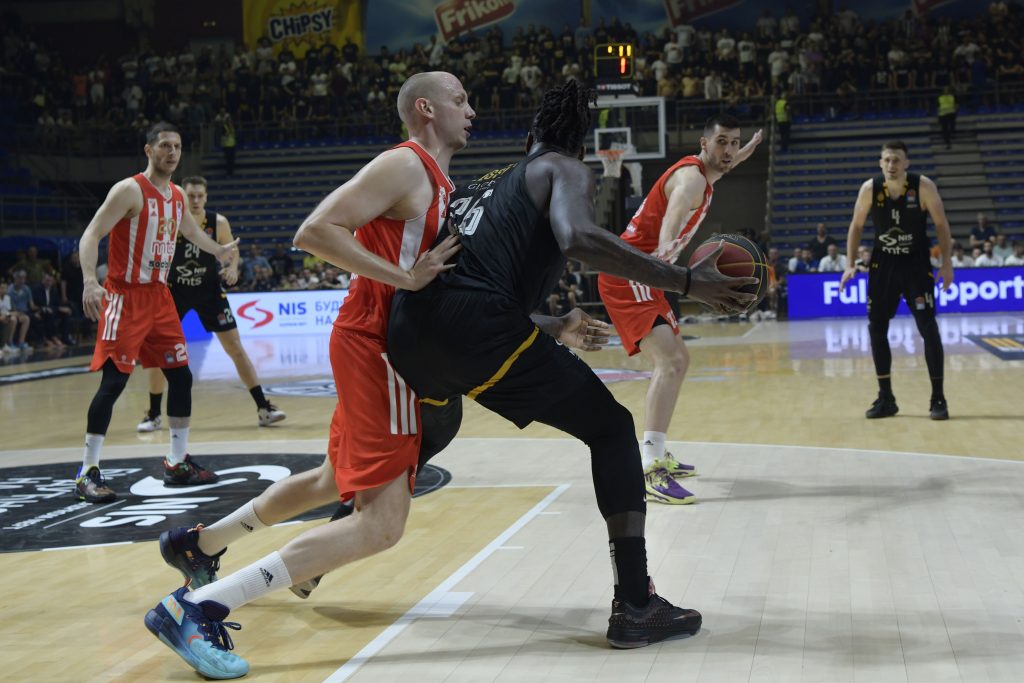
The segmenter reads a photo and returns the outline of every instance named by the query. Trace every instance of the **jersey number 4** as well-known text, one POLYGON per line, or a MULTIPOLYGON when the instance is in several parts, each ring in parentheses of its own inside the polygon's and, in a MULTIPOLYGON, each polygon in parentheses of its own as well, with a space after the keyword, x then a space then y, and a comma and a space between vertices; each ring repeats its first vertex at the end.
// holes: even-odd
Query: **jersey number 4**
POLYGON ((900 213, 898 209, 891 209, 891 215, 892 221, 895 226, 900 226, 900 213))

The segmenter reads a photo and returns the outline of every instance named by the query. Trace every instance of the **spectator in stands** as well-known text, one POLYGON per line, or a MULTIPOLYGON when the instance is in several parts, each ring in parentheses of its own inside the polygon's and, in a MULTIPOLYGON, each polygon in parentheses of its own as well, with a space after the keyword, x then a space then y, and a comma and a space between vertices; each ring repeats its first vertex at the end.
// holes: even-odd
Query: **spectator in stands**
POLYGON ((985 241, 981 246, 981 254, 974 259, 976 267, 999 267, 1003 265, 1003 259, 993 254, 993 243, 989 241, 985 241))
POLYGON ((272 272, 272 268, 269 261, 262 255, 262 251, 257 245, 253 244, 250 248, 248 257, 243 260, 243 280, 247 283, 253 283, 257 278, 256 267, 265 267, 272 272))
POLYGON ((48 259, 42 259, 38 258, 38 248, 34 246, 29 246, 26 251, 23 257, 19 259, 9 271, 12 275, 17 271, 25 271, 28 285, 35 285, 42 282, 43 276, 47 274, 53 275, 54 271, 53 267, 48 259))
POLYGON ((780 150, 784 152, 788 151, 790 136, 791 119, 790 114, 790 107, 788 101, 788 93, 784 88, 775 102, 774 107, 774 114, 780 138, 780 150))
POLYGON ((19 321, 28 321, 21 334, 18 346, 21 350, 27 350, 31 348, 26 341, 26 337, 32 326, 31 319, 34 307, 32 300, 32 293, 26 281, 27 275, 25 270, 17 270, 14 274, 13 284, 8 287, 8 296, 10 300, 12 312, 19 321))
POLYGON ((994 240, 997 233, 995 226, 989 224, 986 214, 983 212, 977 212, 977 225, 971 231, 969 244, 972 248, 981 246, 984 242, 994 240))
POLYGON ((339 270, 334 267, 327 267, 324 276, 316 286, 316 289, 325 290, 333 290, 346 289, 349 284, 339 281, 339 270))
POLYGON ((77 343, 82 333, 81 329, 84 319, 82 307, 82 301, 84 289, 83 273, 81 268, 79 251, 76 249, 65 259, 60 272, 60 278, 61 298, 72 311, 70 336, 66 341, 72 345, 77 343))
POLYGON ((837 244, 833 243, 828 245, 826 255, 821 258, 818 265, 818 272, 842 272, 846 270, 847 264, 846 256, 839 253, 837 244))
POLYGON ((5 353, 17 353, 23 348, 27 348, 26 339, 30 323, 29 315, 14 310, 8 290, 9 286, 6 282, 0 281, 0 331, 3 342, 1 350, 5 353))
POLYGON ((1004 266, 1024 266, 1024 241, 1020 240, 1015 240, 1013 243, 1013 251, 1011 255, 1004 260, 1004 266))
POLYGON ((252 268, 254 278, 249 287, 250 291, 257 292, 262 292, 273 291, 274 285, 272 278, 272 270, 269 266, 257 265, 252 268))
POLYGON ((1008 242, 1005 234, 997 234, 993 246, 993 255, 1004 261, 1013 254, 1013 249, 1008 242))
POLYGON ((33 286, 32 291, 34 307, 33 315, 34 321, 39 323, 42 343, 47 346, 61 347, 69 341, 72 310, 63 299, 52 275, 45 274, 40 284, 33 286))
POLYGON ((291 275, 294 269, 294 262, 288 255, 283 244, 278 243, 275 247, 275 252, 268 260, 274 273, 279 279, 283 281, 291 275))
POLYGON ((958 242, 954 242, 951 258, 951 262, 954 268, 969 268, 974 267, 974 259, 969 255, 965 254, 964 247, 958 242))
POLYGON ((947 85, 943 90, 943 92, 938 98, 938 118, 944 142, 947 149, 950 149, 955 130, 957 111, 956 100, 951 87, 947 85))
POLYGON ((811 258, 814 263, 818 263, 823 258, 827 255, 830 246, 837 245, 836 240, 828 235, 826 227, 824 223, 819 222, 816 227, 816 236, 810 240, 805 247, 811 251, 811 258))

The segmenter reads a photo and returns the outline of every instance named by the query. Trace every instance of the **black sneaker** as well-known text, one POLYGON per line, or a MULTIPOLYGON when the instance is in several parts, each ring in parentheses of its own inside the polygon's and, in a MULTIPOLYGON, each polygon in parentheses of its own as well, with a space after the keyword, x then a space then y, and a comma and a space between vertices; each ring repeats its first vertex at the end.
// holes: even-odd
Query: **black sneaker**
POLYGON ((94 466, 89 468, 85 474, 76 479, 74 495, 80 500, 92 503, 103 503, 110 502, 116 499, 117 495, 106 483, 98 467, 94 466))
POLYGON ((219 477, 216 473, 206 469, 193 460, 190 455, 186 455, 185 459, 181 464, 171 465, 165 458, 164 465, 165 469, 164 480, 164 486, 190 486, 214 483, 218 481, 219 477))
POLYGON ((702 619, 700 613, 694 610, 676 607, 656 594, 652 594, 647 605, 642 608, 637 608, 626 602, 617 598, 613 600, 607 635, 608 643, 615 648, 626 649, 643 647, 673 637, 696 634, 701 629, 702 619))
MULTIPOLYGON (((320 575, 311 579, 299 583, 289 587, 289 590, 298 597, 302 599, 308 599, 313 590, 318 586, 324 575, 320 575)), ((354 500, 347 503, 339 503, 330 520, 333 521, 349 516, 353 511, 354 505, 354 500)))
POLYGON ((874 419, 888 417, 896 415, 899 410, 893 395, 887 396, 879 395, 872 405, 865 413, 865 417, 869 419, 874 419))
POLYGON ((948 408, 946 400, 943 398, 938 399, 931 399, 929 413, 930 419, 935 420, 945 420, 949 419, 948 408))
POLYGON ((194 528, 178 527, 162 533, 159 538, 160 553, 168 565, 180 571, 191 589, 196 589, 216 581, 220 563, 220 557, 226 552, 226 548, 213 556, 209 556, 201 550, 198 544, 198 537, 203 525, 198 525, 194 528))

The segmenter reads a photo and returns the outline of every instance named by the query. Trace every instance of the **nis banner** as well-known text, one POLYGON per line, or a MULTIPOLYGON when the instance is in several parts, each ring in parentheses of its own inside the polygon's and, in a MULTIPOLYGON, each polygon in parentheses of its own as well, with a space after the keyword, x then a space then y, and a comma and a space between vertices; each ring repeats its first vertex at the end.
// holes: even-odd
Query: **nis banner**
POLYGON ((277 54, 285 49, 289 50, 298 58, 302 58, 308 49, 328 44, 341 47, 349 37, 362 51, 364 43, 363 28, 365 3, 361 0, 243 0, 243 15, 244 41, 249 49, 256 49, 260 37, 267 37, 277 54))
MULTIPOLYGON (((935 299, 938 312, 960 313, 1024 311, 1024 268, 1018 267, 974 268, 956 270, 954 282, 948 291, 944 291, 937 285, 935 289, 935 299)), ((840 293, 840 274, 836 273, 793 275, 788 276, 788 310, 790 320, 831 317, 866 316, 867 292, 867 275, 860 274, 840 293)), ((904 300, 900 305, 897 315, 910 315, 904 300)))
MULTIPOLYGON (((228 293, 228 300, 239 331, 243 337, 329 333, 348 290, 322 290, 318 291, 294 291, 239 293, 228 293)), ((186 340, 196 341, 210 337, 203 329, 197 317, 191 313, 181 321, 186 340)))

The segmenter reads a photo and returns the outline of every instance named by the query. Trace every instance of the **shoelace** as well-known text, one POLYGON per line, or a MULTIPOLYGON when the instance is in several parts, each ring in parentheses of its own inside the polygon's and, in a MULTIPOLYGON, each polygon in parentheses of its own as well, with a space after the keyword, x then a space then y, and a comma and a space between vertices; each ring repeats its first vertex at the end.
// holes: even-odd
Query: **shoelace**
POLYGON ((674 481, 667 470, 664 468, 658 468, 651 473, 651 475, 654 479, 654 483, 667 488, 669 481, 674 481))
POLYGON ((205 634, 207 640, 215 648, 226 652, 233 649, 233 642, 229 634, 227 629, 237 630, 241 630, 241 625, 236 622, 231 622, 208 620, 204 619, 198 623, 205 634))
MULTIPOLYGON (((198 548, 198 541, 196 544, 196 549, 205 557, 209 559, 208 578, 211 582, 213 581, 216 573, 220 568, 220 557, 226 550, 226 548, 216 555, 212 556, 207 555, 198 548)), ((196 526, 189 530, 189 532, 196 532, 197 534, 205 528, 205 524, 199 523, 196 526)), ((197 566, 200 562, 196 560, 192 562, 197 566)))
POLYGON ((94 483, 98 487, 106 485, 105 479, 102 475, 101 471, 97 468, 92 468, 87 472, 86 477, 94 483))

